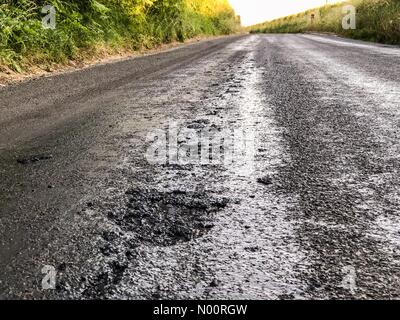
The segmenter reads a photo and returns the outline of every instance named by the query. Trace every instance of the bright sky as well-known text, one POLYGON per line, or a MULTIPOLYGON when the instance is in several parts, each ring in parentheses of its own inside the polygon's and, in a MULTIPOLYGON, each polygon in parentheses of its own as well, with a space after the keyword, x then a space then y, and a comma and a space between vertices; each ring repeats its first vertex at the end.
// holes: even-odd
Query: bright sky
MULTIPOLYGON (((327 0, 229 0, 231 4, 234 8, 237 14, 241 16, 242 21, 242 25, 247 26, 263 22, 288 15, 301 12, 309 9, 323 5, 327 2, 327 0)), ((328 4, 338 2, 338 0, 328 0, 328 4)))

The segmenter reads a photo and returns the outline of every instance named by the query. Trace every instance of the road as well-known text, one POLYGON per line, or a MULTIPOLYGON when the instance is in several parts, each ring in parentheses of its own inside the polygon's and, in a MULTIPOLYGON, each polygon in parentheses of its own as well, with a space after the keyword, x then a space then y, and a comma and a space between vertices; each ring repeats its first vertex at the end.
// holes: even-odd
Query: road
POLYGON ((0 298, 109 299, 265 299, 400 298, 400 178, 399 174, 400 140, 400 48, 319 35, 242 35, 203 41, 158 54, 124 60, 0 88, 0 187, 0 298))

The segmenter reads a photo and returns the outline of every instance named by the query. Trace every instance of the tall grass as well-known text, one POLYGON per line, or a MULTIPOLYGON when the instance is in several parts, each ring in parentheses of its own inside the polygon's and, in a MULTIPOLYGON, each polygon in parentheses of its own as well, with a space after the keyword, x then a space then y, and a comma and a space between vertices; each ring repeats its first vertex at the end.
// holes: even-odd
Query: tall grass
POLYGON ((249 28, 251 32, 275 33, 296 33, 310 31, 333 32, 345 36, 358 39, 393 44, 400 44, 400 0, 349 0, 339 4, 325 6, 294 15, 278 19, 249 28), (342 9, 344 5, 354 5, 356 8, 356 29, 345 30, 342 26, 342 19, 344 16, 342 9), (314 19, 310 19, 313 13, 314 19))
POLYGON ((239 24, 238 19, 227 0, 0 0, 0 72, 1 66, 21 71, 24 66, 48 63, 64 63, 72 59, 81 59, 83 52, 96 54, 96 48, 103 47, 110 49, 130 49, 134 50, 144 47, 148 48, 158 44, 176 40, 180 41, 203 34, 210 35, 227 34, 235 31, 239 24), (56 26, 55 30, 43 28, 41 22, 43 15, 40 9, 47 4, 52 4, 56 9, 56 26))

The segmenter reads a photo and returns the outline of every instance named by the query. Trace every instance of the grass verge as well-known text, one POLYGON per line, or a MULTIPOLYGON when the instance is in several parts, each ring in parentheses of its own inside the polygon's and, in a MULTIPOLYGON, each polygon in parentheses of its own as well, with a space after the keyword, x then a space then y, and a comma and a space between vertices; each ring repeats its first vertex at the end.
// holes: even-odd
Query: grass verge
POLYGON ((249 31, 255 33, 291 33, 314 32, 330 32, 350 38, 390 44, 400 44, 400 0, 350 0, 331 5, 325 6, 294 15, 289 16, 254 26, 250 27, 249 31), (346 14, 342 8, 347 5, 353 5, 356 9, 356 28, 347 30, 342 27, 342 21, 346 14))
POLYGON ((240 22, 227 0, 66 0, 2 0, 0 4, 0 76, 4 78, 15 73, 28 73, 38 69, 49 71, 62 65, 79 64, 85 61, 109 56, 120 55, 153 48, 162 44, 171 43, 206 35, 210 36, 230 34, 239 28, 240 22), (51 11, 41 12, 48 4, 55 9, 54 21, 55 29, 43 27, 52 19, 43 20, 51 11))

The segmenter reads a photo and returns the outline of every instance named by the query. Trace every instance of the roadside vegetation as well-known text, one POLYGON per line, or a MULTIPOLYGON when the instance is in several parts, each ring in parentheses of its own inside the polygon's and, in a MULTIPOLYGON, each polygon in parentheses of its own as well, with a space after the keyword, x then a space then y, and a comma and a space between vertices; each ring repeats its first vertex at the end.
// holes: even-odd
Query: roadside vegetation
POLYGON ((351 0, 343 2, 325 6, 294 15, 289 16, 254 26, 250 28, 250 32, 271 33, 290 33, 315 32, 331 32, 348 37, 363 40, 393 44, 400 44, 400 0, 351 0), (342 20, 345 15, 342 11, 344 5, 353 5, 356 9, 356 29, 345 30, 342 26, 342 20))
POLYGON ((180 41, 202 35, 219 35, 232 33, 239 27, 240 21, 229 4, 228 0, 0 0, 0 72, 14 71, 20 72, 31 66, 44 66, 54 64, 64 64, 72 60, 83 60, 88 57, 92 57, 104 52, 111 53, 126 50, 139 50, 145 48, 151 48, 160 44, 176 41, 180 41), (43 28, 42 20, 45 16, 41 9, 46 5, 52 5, 55 9, 55 19, 56 25, 54 29, 43 28))

